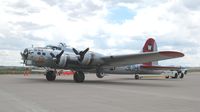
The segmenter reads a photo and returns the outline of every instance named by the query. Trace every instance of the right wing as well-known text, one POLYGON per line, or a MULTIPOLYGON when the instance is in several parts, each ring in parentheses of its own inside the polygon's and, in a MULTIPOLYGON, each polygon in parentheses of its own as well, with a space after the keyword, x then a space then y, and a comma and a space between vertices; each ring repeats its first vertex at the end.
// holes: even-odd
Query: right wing
POLYGON ((148 52, 136 54, 122 55, 114 55, 103 57, 102 58, 103 62, 105 62, 101 65, 104 66, 121 66, 135 64, 140 64, 150 62, 163 60, 175 58, 182 57, 184 56, 184 54, 180 52, 172 51, 161 51, 159 52, 148 52))

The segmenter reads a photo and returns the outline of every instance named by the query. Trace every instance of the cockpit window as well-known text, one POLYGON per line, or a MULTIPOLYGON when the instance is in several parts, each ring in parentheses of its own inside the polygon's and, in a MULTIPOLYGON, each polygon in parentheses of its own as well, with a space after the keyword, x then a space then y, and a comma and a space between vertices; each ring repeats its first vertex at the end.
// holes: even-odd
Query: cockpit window
POLYGON ((54 46, 50 45, 49 45, 45 47, 55 50, 62 50, 61 47, 54 46))
POLYGON ((29 48, 28 53, 29 54, 33 54, 34 53, 32 49, 31 51, 29 48))
POLYGON ((46 54, 47 53, 43 53, 41 54, 45 56, 46 54))
POLYGON ((33 50, 29 50, 28 52, 29 54, 33 54, 34 53, 33 50))

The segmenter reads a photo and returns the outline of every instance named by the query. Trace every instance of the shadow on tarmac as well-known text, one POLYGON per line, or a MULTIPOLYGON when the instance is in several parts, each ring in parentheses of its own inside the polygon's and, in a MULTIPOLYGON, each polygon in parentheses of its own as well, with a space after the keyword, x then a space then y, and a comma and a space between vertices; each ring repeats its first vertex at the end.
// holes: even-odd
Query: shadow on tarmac
POLYGON ((50 84, 48 83, 57 84, 66 83, 70 84, 85 85, 103 85, 107 86, 105 85, 120 86, 131 86, 135 87, 133 86, 148 87, 175 87, 175 85, 173 85, 168 82, 166 82, 170 80, 169 78, 168 80, 162 79, 147 79, 137 80, 130 78, 118 78, 110 79, 94 80, 96 79, 92 80, 87 79, 82 83, 76 83, 71 79, 58 79, 54 81, 51 82, 46 80, 47 79, 41 78, 29 78, 23 79, 25 78, 21 79, 23 78, 20 79, 24 81, 19 81, 22 83, 33 83, 31 84, 37 83, 41 83, 50 84), (154 81, 152 83, 148 81, 149 82, 145 82, 141 80, 150 80, 154 81), (164 84, 160 82, 157 82, 155 83, 156 80, 163 81, 167 81, 163 83, 166 83, 164 84), (126 81, 131 80, 128 82, 126 81), (131 81, 133 82, 130 82, 131 81))

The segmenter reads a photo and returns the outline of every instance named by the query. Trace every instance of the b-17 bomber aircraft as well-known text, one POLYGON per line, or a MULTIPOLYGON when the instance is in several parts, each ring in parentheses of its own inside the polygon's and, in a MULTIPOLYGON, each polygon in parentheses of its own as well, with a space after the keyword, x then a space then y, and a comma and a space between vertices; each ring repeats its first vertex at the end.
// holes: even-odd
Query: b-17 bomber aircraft
POLYGON ((156 61, 169 59, 183 57, 184 55, 183 53, 175 51, 159 51, 147 52, 143 52, 136 54, 113 55, 108 55, 108 56, 98 53, 90 51, 89 52, 89 48, 86 48, 86 49, 82 51, 65 45, 64 43, 60 43, 58 46, 48 45, 45 47, 39 47, 25 48, 23 52, 21 52, 21 55, 24 62, 23 63, 27 66, 31 66, 42 67, 46 69, 46 73, 45 73, 47 81, 54 81, 56 78, 56 69, 65 69, 75 71, 73 76, 73 80, 76 82, 84 82, 85 78, 84 72, 85 73, 96 73, 98 77, 108 69, 112 69, 116 67, 131 65, 136 64, 140 64, 152 62, 156 61))

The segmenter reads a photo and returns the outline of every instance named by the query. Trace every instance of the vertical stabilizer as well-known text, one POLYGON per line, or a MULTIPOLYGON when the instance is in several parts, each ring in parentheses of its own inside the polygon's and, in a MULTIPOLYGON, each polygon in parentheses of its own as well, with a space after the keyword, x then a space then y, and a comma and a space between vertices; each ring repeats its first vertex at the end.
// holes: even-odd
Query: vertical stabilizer
MULTIPOLYGON (((149 38, 144 45, 143 49, 141 50, 144 52, 153 52, 157 51, 157 46, 156 42, 153 38, 149 38)), ((151 62, 145 63, 142 65, 147 66, 158 65, 158 64, 157 60, 156 62, 151 62)))

